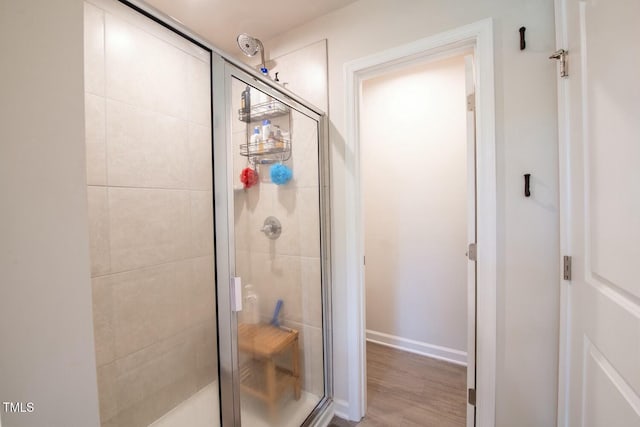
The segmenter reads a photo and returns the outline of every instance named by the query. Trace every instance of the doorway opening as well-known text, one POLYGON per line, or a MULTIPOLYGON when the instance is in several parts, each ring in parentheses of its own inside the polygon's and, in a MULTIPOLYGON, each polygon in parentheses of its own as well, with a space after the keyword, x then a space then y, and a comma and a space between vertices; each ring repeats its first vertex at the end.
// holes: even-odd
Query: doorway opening
POLYGON ((442 57, 423 59, 371 77, 362 82, 360 105, 361 169, 364 242, 364 275, 366 308, 367 370, 367 419, 393 424, 404 421, 431 420, 430 424, 464 426, 466 417, 467 354, 474 351, 475 343, 467 340, 475 335, 475 264, 465 256, 469 243, 475 243, 475 155, 473 50, 467 50, 442 57))
MULTIPOLYGON (((424 353, 463 363, 465 350, 467 366, 466 385, 462 395, 466 410, 466 426, 489 426, 495 424, 496 332, 496 184, 495 123, 492 20, 485 20, 352 61, 345 66, 347 141, 345 155, 345 164, 348 172, 345 189, 347 203, 345 211, 347 232, 344 239, 346 248, 346 281, 354 285, 348 287, 346 302, 348 313, 344 327, 347 335, 348 401, 336 401, 336 414, 357 422, 367 412, 367 339, 424 353), (465 129, 476 131, 467 133, 466 165, 474 166, 463 171, 468 179, 466 205, 467 223, 465 229, 470 247, 461 246, 461 257, 468 251, 466 290, 467 305, 467 349, 428 343, 419 338, 403 337, 382 331, 377 331, 367 324, 366 295, 369 286, 366 265, 373 262, 366 250, 366 192, 369 185, 365 162, 367 145, 363 119, 367 115, 362 95, 370 80, 420 64, 434 63, 466 54, 473 58, 475 79, 470 80, 476 91, 468 92, 465 80, 465 95, 475 94, 461 101, 464 109, 467 102, 474 107, 473 114, 468 114, 465 129)), ((420 194, 429 186, 446 191, 446 177, 430 178, 433 182, 425 183, 421 179, 427 163, 409 149, 408 157, 416 170, 401 168, 401 176, 414 178, 411 184, 393 188, 396 197, 420 194)), ((401 150, 393 135, 385 139, 389 152, 383 155, 384 166, 373 171, 383 180, 395 167, 389 160, 390 153, 401 150)), ((437 209, 421 210, 408 198, 413 219, 395 229, 396 233, 404 227, 409 230, 428 214, 441 212, 437 209)), ((385 256, 406 259, 417 256, 424 246, 418 238, 417 249, 403 254, 386 249, 385 256)), ((427 120, 413 117, 409 132, 419 136, 427 120)), ((398 209, 397 204, 390 203, 374 213, 384 215, 390 210, 398 209)), ((420 298, 409 295, 407 304, 419 307, 420 298)), ((402 117, 401 112, 414 107, 401 105, 394 110, 402 117)), ((390 311, 394 302, 387 300, 382 310, 390 311)), ((386 96, 386 102, 395 103, 398 96, 386 96)), ((416 92, 410 104, 414 104, 422 98, 416 92)), ((396 304, 400 312, 404 313, 406 305, 396 304)), ((403 268, 400 278, 411 277, 403 268)), ((383 124, 382 128, 388 133, 392 126, 383 124)))

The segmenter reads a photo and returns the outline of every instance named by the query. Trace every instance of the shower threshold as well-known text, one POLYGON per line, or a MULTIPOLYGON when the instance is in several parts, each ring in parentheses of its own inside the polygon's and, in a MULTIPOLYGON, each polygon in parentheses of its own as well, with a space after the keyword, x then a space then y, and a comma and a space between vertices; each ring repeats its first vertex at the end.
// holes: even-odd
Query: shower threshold
MULTIPOLYGON (((219 412, 218 386, 217 382, 212 382, 154 422, 149 427, 220 427, 219 412)), ((303 391, 299 401, 291 399, 280 406, 278 420, 273 423, 269 422, 268 411, 263 402, 248 396, 242 396, 241 401, 242 414, 241 414, 243 427, 299 427, 321 399, 319 397, 307 392, 303 391)))

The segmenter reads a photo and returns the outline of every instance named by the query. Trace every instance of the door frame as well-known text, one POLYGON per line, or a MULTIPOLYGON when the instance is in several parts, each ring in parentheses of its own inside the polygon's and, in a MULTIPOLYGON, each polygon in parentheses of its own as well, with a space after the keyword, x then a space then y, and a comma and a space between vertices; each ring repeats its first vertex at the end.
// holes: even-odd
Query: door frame
POLYGON ((363 418, 366 408, 366 368, 365 297, 363 268, 364 246, 363 213, 361 187, 359 119, 362 81, 383 70, 390 70, 407 63, 469 48, 473 49, 476 63, 476 157, 477 237, 478 244, 477 257, 476 366, 476 426, 488 427, 495 426, 496 348, 496 316, 497 258, 496 193, 495 110, 493 23, 490 18, 346 63, 344 68, 346 137, 345 142, 345 156, 346 180, 345 191, 346 245, 347 288, 346 312, 346 325, 335 324, 335 328, 344 328, 347 334, 348 404, 338 405, 335 411, 354 420, 363 418))
MULTIPOLYGON (((559 170, 559 231, 560 253, 564 255, 571 255, 571 239, 570 228, 571 222, 570 207, 570 136, 569 107, 570 103, 567 79, 559 77, 559 64, 558 66, 557 82, 558 138, 559 170)), ((569 414, 568 405, 569 401, 570 369, 570 315, 571 311, 570 298, 570 281, 564 280, 563 267, 560 262, 560 297, 559 330, 557 421, 557 427, 569 426, 569 414)), ((554 4, 556 37, 556 49, 565 48, 569 45, 566 24, 566 0, 556 0, 554 4)))

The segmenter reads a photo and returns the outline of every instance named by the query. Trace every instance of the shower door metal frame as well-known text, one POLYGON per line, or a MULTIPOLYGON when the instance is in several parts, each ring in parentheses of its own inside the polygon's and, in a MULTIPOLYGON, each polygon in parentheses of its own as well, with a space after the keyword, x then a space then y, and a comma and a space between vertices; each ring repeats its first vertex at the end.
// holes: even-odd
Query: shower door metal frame
POLYGON ((213 68, 214 186, 216 233, 216 252, 218 307, 219 358, 222 426, 241 427, 240 388, 237 328, 237 312, 232 311, 232 282, 235 270, 234 209, 232 130, 231 124, 236 112, 230 110, 233 78, 255 88, 311 119, 316 121, 318 128, 318 181, 319 201, 322 309, 324 381, 324 396, 302 425, 315 426, 331 408, 333 403, 332 340, 331 309, 330 228, 328 120, 323 112, 289 93, 275 83, 242 68, 220 55, 213 54, 213 68))

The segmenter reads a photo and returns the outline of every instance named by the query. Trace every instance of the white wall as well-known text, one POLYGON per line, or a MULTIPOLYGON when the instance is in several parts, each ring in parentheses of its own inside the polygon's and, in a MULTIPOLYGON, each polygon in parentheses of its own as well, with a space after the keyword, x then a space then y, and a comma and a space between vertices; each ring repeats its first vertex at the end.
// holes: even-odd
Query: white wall
POLYGON ((2 198, 0 215, 0 401, 33 401, 36 410, 30 414, 2 414, 4 427, 59 426, 97 426, 99 422, 92 326, 91 296, 83 122, 83 2, 79 0, 45 0, 17 1, 3 0, 0 4, 0 47, 2 66, 0 86, 0 194, 2 198))
POLYGON ((557 371, 559 292, 559 260, 557 194, 557 141, 555 64, 546 58, 555 48, 553 0, 420 1, 416 0, 362 0, 264 42, 271 58, 323 39, 328 39, 330 139, 332 154, 332 228, 335 398, 341 408, 348 409, 347 340, 346 274, 345 181, 351 172, 345 168, 345 103, 344 66, 347 62, 447 30, 490 17, 494 20, 495 41, 497 186, 498 259, 497 308, 497 426, 546 426, 555 424, 557 371), (532 173, 532 198, 523 198, 523 173, 532 173), (520 52, 518 28, 527 27, 527 49, 520 52))
POLYGON ((360 119, 365 245, 366 320, 367 338, 459 362, 466 363, 467 319, 467 260, 465 256, 467 237, 467 158, 465 76, 464 56, 415 65, 365 81, 362 90, 362 106, 360 119))

